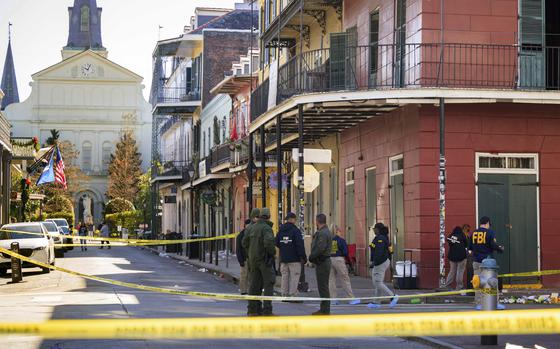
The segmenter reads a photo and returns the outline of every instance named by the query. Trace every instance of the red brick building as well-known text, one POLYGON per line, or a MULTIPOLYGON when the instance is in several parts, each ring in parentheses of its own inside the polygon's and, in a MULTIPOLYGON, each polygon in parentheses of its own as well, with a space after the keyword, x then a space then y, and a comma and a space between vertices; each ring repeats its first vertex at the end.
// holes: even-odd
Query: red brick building
MULTIPOLYGON (((305 45, 296 46, 294 56, 278 68, 277 103, 272 107, 263 105, 263 94, 275 82, 265 78, 254 94, 251 132, 275 133, 275 122, 281 119, 282 150, 297 148, 299 138, 309 147, 315 147, 332 134, 338 134, 337 184, 340 224, 345 227, 347 240, 355 246, 359 274, 367 275, 369 228, 378 220, 389 226, 396 251, 395 260, 404 260, 404 250, 411 250, 419 268, 420 287, 437 287, 440 266, 439 208, 440 106, 444 101, 446 176, 446 232, 466 223, 474 227, 481 216, 491 216, 498 242, 506 247, 506 253, 496 256, 502 272, 519 272, 560 268, 560 235, 555 228, 560 222, 560 114, 556 105, 560 100, 560 54, 557 41, 560 27, 553 18, 560 8, 554 1, 504 0, 445 1, 444 16, 440 15, 440 0, 341 0, 341 33, 329 32, 329 48, 305 51, 305 45)), ((292 23, 298 14, 297 9, 318 10, 303 0, 288 5, 279 15, 285 19, 271 23, 269 31, 277 30, 280 40, 289 32, 282 32, 281 23, 292 23)), ((560 277, 504 280, 508 283, 541 283, 547 286, 560 286, 560 277)), ((302 28, 313 20, 302 16, 302 28)), ((263 40, 270 35, 265 30, 263 40)))

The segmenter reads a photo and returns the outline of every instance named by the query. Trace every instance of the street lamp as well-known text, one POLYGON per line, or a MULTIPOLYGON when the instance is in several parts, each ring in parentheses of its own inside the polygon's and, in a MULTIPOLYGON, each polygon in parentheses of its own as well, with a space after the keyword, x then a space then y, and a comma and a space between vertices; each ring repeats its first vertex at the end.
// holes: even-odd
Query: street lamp
MULTIPOLYGON (((194 194, 193 187, 193 182, 195 171, 194 164, 191 162, 188 167, 187 171, 191 185, 190 187, 191 191, 190 200, 190 226, 191 230, 190 233, 190 237, 191 239, 194 232, 194 205, 193 198, 194 194)), ((190 252, 190 243, 187 243, 186 249, 187 251, 187 257, 190 257, 191 253, 190 252)))

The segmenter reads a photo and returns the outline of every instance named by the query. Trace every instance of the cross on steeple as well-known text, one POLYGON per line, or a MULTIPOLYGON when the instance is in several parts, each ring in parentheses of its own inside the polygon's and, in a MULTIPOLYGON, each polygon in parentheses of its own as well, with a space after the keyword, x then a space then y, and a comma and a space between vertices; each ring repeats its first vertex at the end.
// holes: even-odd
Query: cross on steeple
POLYGON ((0 110, 4 110, 9 104, 15 103, 19 103, 19 96, 16 76, 11 44, 11 31, 12 23, 9 23, 8 28, 8 46, 5 59, 4 66, 0 88, 5 94, 0 107, 0 110))

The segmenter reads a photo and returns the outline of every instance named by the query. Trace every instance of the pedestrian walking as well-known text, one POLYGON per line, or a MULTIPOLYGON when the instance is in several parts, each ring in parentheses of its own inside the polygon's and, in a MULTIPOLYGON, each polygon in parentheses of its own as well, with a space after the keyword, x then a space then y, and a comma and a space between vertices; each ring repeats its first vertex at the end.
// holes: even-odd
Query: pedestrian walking
MULTIPOLYGON (((373 293, 373 297, 384 296, 392 296, 390 305, 394 306, 398 300, 398 296, 388 288, 384 282, 386 272, 390 265, 390 260, 392 252, 392 247, 388 236, 389 232, 389 229, 381 223, 376 223, 374 227, 375 236, 370 244, 370 258, 372 271, 373 293)), ((379 300, 375 300, 367 306, 374 307, 379 306, 379 300)))
MULTIPOLYGON (((78 231, 78 235, 82 237, 87 237, 88 235, 88 230, 85 224, 81 223, 79 225, 78 231)), ((85 239, 80 238, 81 251, 87 251, 87 239, 83 238, 85 239)))
MULTIPOLYGON (((245 235, 246 230, 252 222, 251 218, 244 221, 244 229, 240 232, 236 238, 236 254, 240 267, 240 272, 239 287, 241 295, 247 295, 249 286, 248 277, 248 267, 246 263, 247 255, 246 257, 246 252, 242 245, 242 241, 245 235)), ((258 217, 252 217, 256 220, 258 217)))
MULTIPOLYGON (((275 253, 274 236, 271 225, 270 218, 270 211, 267 207, 260 210, 260 217, 257 223, 251 225, 245 234, 241 244, 247 253, 247 260, 249 268, 249 295, 253 295, 257 296, 263 294, 266 296, 272 296, 275 279, 275 275, 273 269, 274 257, 275 253)), ((273 316, 273 310, 271 301, 262 301, 249 300, 247 316, 273 316)))
MULTIPOLYGON (((348 246, 346 240, 341 237, 341 230, 338 226, 333 224, 331 231, 332 236, 331 259, 331 266, 329 280, 329 293, 331 298, 337 298, 338 295, 337 290, 337 279, 340 281, 345 294, 345 298, 355 298, 351 286, 350 279, 346 262, 346 258, 348 255, 348 246)), ((359 304, 360 300, 353 300, 348 303, 351 304, 359 304)), ((338 301, 334 301, 330 304, 338 304, 338 301)))
MULTIPOLYGON (((314 233, 309 257, 309 261, 315 265, 318 290, 321 298, 330 298, 329 287, 329 278, 331 266, 331 260, 330 260, 332 244, 332 237, 326 223, 326 217, 323 213, 316 216, 316 223, 317 231, 314 233)), ((325 300, 320 302, 320 310, 311 314, 313 315, 330 315, 330 301, 325 300)))
MULTIPOLYGON (((100 232, 100 236, 104 238, 109 238, 110 233, 109 232, 109 228, 105 221, 101 225, 100 232)), ((108 249, 112 249, 108 240, 102 240, 101 243, 100 249, 103 249, 103 245, 105 242, 108 246, 108 249)))
POLYGON ((307 262, 304 243, 302 234, 299 228, 295 225, 296 219, 296 215, 291 212, 286 215, 286 223, 281 225, 275 240, 276 247, 279 249, 280 266, 280 270, 282 278, 281 285, 281 292, 283 297, 297 297, 298 293, 298 285, 301 273, 301 266, 307 262))
POLYGON ((448 255, 447 255, 450 266, 450 270, 445 283, 443 286, 445 288, 450 287, 454 280, 456 281, 456 290, 463 290, 463 283, 464 273, 467 261, 468 247, 468 239, 461 227, 457 226, 447 238, 449 249, 448 255))
MULTIPOLYGON (((496 251, 500 253, 504 252, 504 247, 497 244, 495 233, 494 231, 490 229, 491 225, 490 217, 484 216, 479 219, 479 226, 472 234, 469 243, 469 250, 473 256, 473 268, 474 274, 479 276, 481 271, 481 264, 484 259, 493 257, 493 252, 496 251)), ((482 295, 478 290, 475 293, 475 298, 476 308, 480 310, 482 295)))

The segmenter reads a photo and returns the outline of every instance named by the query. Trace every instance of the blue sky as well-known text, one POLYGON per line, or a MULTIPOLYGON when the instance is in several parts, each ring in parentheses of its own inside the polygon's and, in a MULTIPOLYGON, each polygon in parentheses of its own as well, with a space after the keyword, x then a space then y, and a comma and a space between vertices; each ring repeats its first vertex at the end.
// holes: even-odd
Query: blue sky
MULTIPOLYGON (((232 8, 237 1, 233 0, 97 0, 98 6, 103 7, 102 24, 103 45, 108 49, 110 59, 144 77, 144 96, 148 97, 151 80, 151 55, 157 40, 160 25, 164 27, 159 34, 162 39, 179 36, 182 32, 184 25, 188 24, 195 7, 219 7, 232 8)), ((0 0, 0 67, 3 67, 8 38, 8 22, 12 22, 12 43, 20 96, 20 100, 27 99, 31 90, 29 84, 32 74, 60 61, 62 48, 67 43, 68 15, 67 7, 73 6, 74 0, 0 0)))

